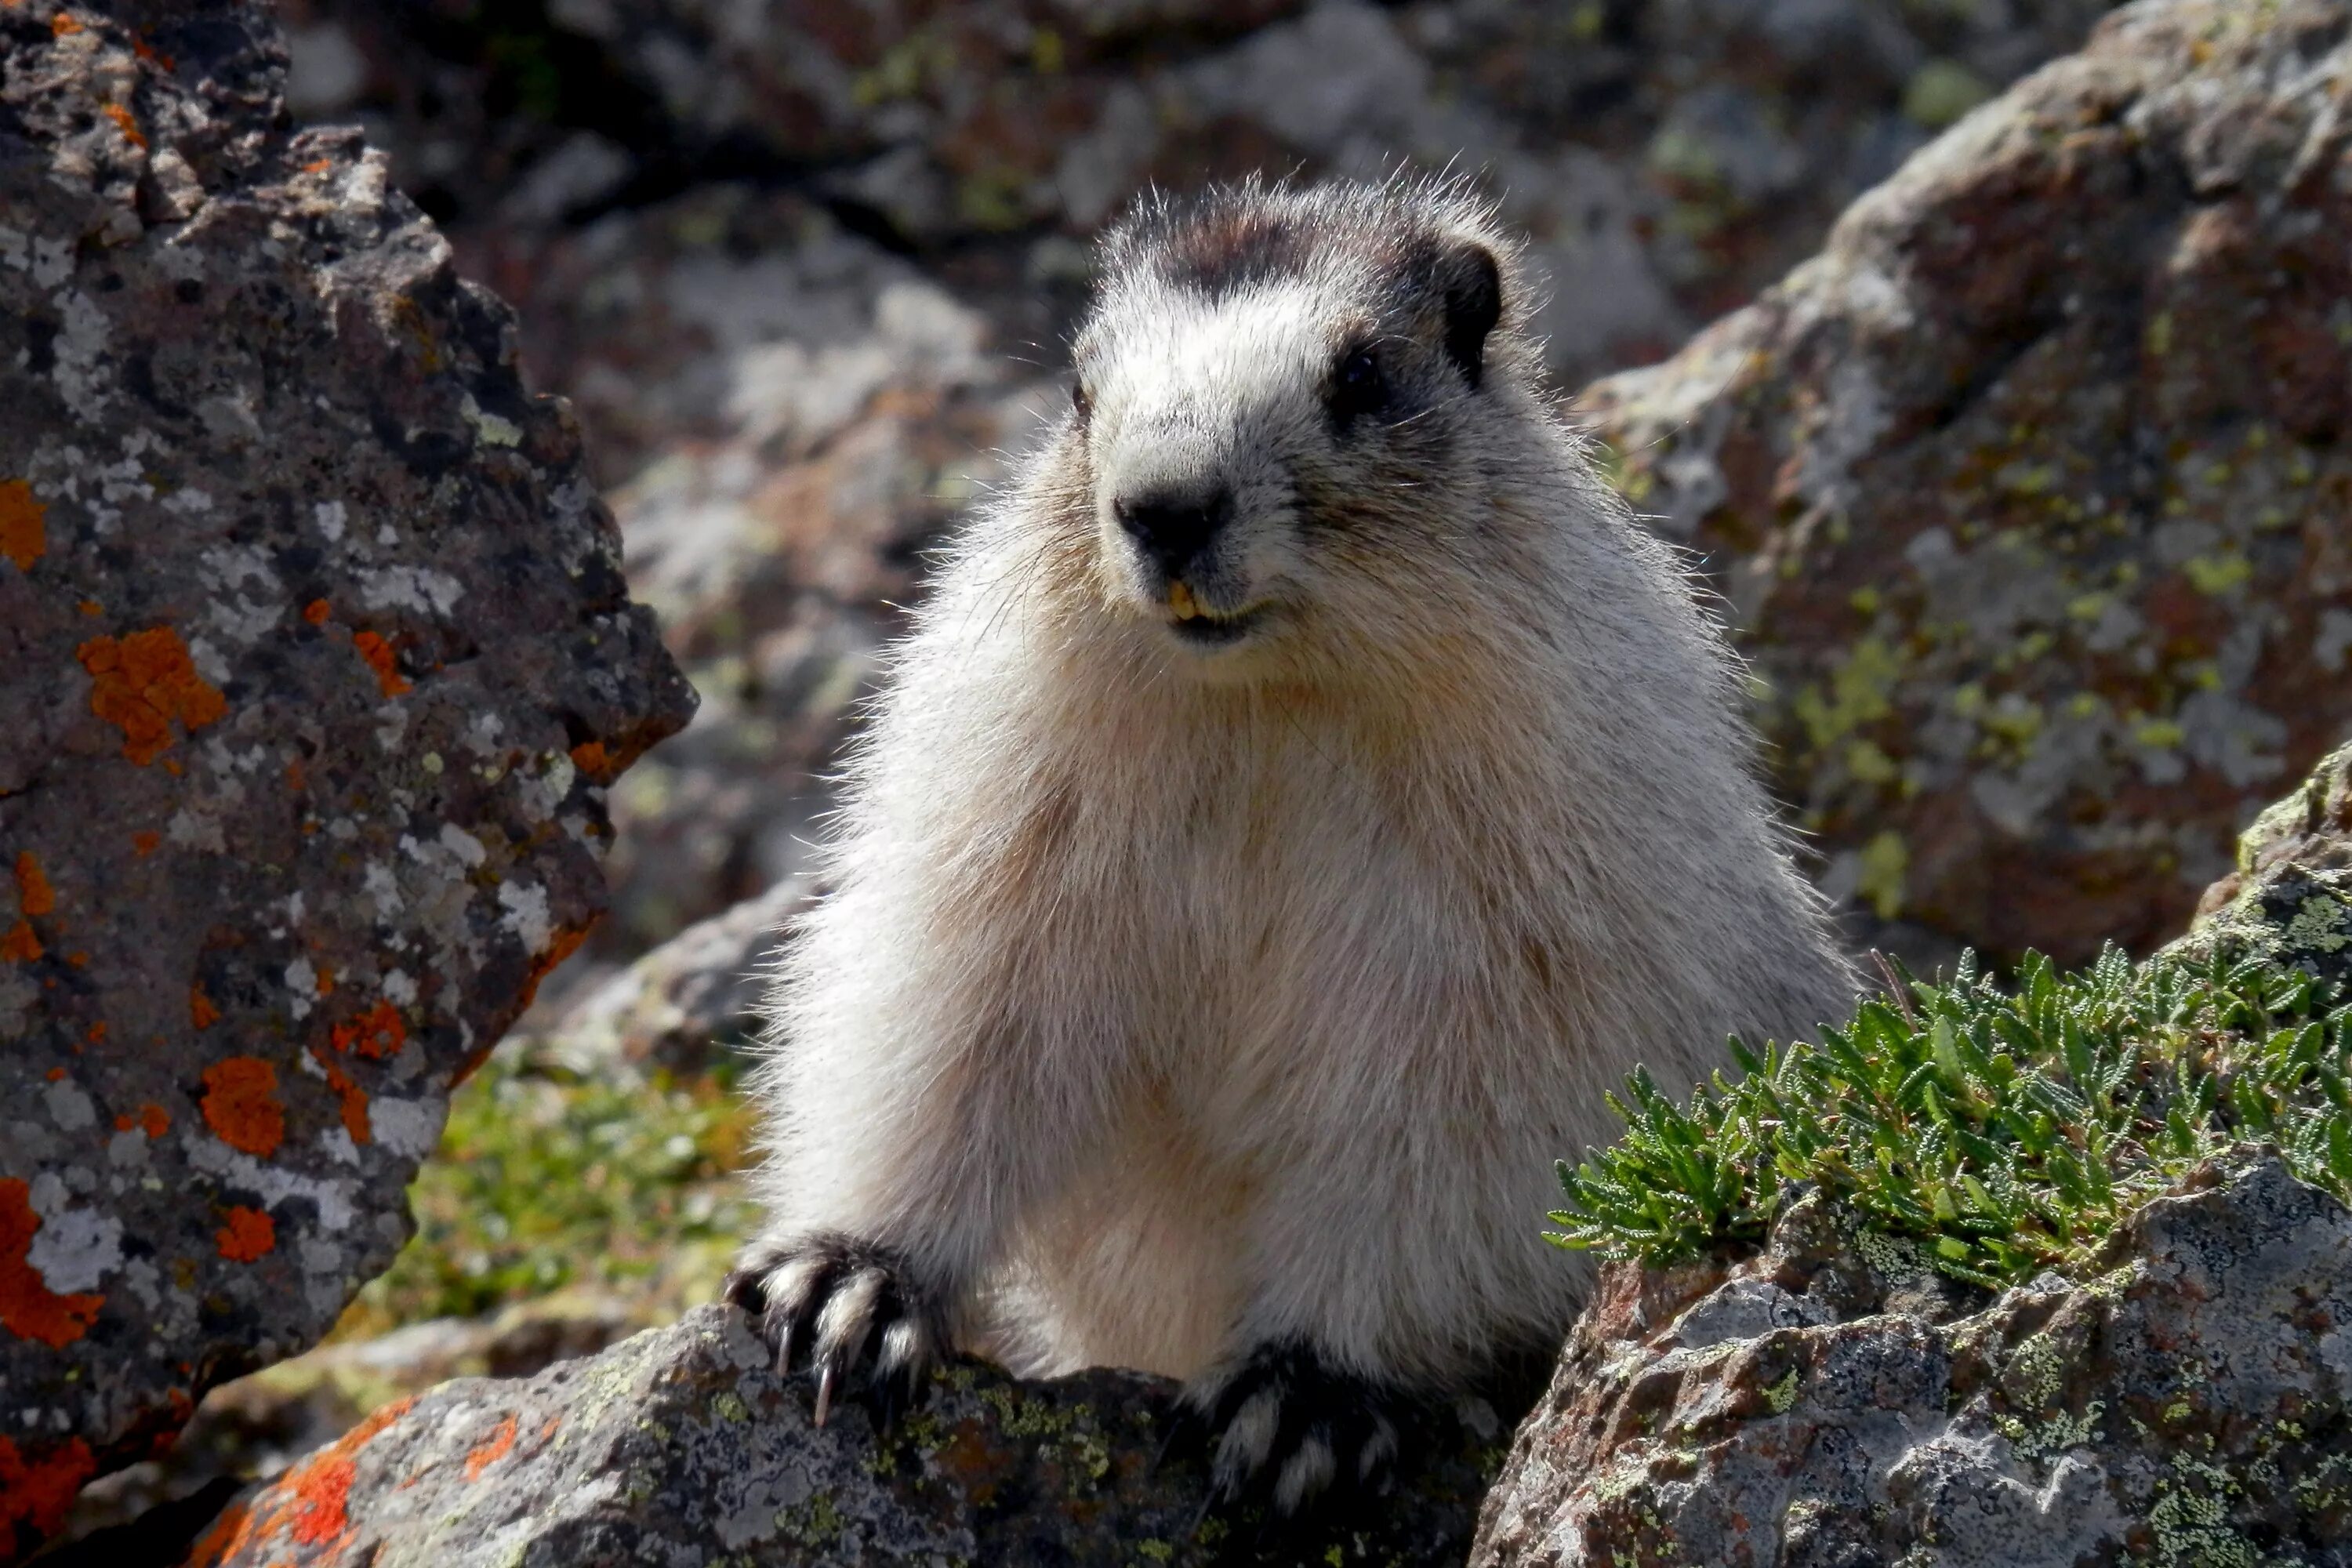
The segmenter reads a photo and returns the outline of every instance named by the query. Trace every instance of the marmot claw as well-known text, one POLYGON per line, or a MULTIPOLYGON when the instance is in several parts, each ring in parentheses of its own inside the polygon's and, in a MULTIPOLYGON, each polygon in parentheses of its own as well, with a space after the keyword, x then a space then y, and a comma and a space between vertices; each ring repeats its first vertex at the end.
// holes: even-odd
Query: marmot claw
POLYGON ((782 1376, 792 1372, 795 1349, 806 1348, 805 1366, 816 1375, 814 1425, 824 1426, 837 1391, 870 1351, 872 1363, 869 1383, 877 1427, 887 1428, 912 1401, 922 1378, 942 1353, 945 1339, 938 1295, 915 1284, 907 1260, 892 1248, 836 1235, 822 1234, 789 1241, 759 1243, 748 1249, 725 1284, 725 1298, 751 1314, 782 1376))
POLYGON ((1261 1344, 1231 1372, 1186 1393, 1184 1420, 1202 1430, 1212 1447, 1213 1501, 1232 1502, 1262 1497, 1280 1517, 1293 1516, 1327 1496, 1384 1490, 1402 1447, 1409 1403, 1394 1390, 1331 1367, 1309 1344, 1293 1341, 1261 1344))

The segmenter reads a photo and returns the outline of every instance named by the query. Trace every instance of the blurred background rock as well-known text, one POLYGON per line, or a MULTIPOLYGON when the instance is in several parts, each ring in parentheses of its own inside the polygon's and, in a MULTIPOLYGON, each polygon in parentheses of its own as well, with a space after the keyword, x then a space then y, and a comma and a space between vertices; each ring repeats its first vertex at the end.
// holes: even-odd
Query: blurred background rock
POLYGON ((574 399, 626 540, 633 589, 658 608, 705 700, 700 719, 622 784, 615 914, 544 995, 542 1020, 650 947, 803 870, 825 763, 919 579, 919 556, 1060 402, 1061 342, 1085 296, 1087 236, 1148 184, 1178 190, 1255 170, 1365 174, 1446 166, 1482 171, 1553 284, 1538 322, 1563 388, 1659 358, 1812 252, 1840 210, 1978 101, 2080 41, 2103 7, 2090 0, 1725 0, 1281 4, 1281 0, 993 0, 940 5, 866 0, 547 0, 546 4, 296 2, 287 6, 298 114, 361 123, 457 247, 463 268, 518 305, 532 374, 574 399))

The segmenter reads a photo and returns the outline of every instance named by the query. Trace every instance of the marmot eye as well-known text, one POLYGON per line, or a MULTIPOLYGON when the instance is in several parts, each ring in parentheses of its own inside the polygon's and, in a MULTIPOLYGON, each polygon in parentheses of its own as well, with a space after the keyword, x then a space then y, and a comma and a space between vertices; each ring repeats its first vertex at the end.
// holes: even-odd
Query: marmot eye
POLYGON ((1089 416, 1091 409, 1091 400, 1083 379, 1074 382, 1072 389, 1072 405, 1078 419, 1083 422, 1089 416))
POLYGON ((1334 416, 1343 426, 1360 417, 1379 413, 1388 402, 1388 390, 1377 359, 1371 348, 1360 345, 1348 352, 1339 361, 1334 374, 1330 401, 1334 416))

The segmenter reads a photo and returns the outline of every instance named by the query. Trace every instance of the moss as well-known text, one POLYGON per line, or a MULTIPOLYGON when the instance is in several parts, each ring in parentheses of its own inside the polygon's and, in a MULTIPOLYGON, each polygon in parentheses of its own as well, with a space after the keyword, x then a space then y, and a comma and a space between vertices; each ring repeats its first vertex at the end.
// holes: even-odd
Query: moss
POLYGON ((338 1327, 338 1338, 372 1337, 400 1324, 439 1316, 470 1316, 578 1285, 643 1303, 649 1318, 667 1317, 715 1293, 738 1239, 751 1226, 751 1210, 731 1175, 747 1160, 752 1117, 725 1076, 630 1087, 545 1070, 501 1053, 455 1094, 438 1154, 423 1168, 410 1196, 418 1233, 387 1272, 367 1285, 338 1327))

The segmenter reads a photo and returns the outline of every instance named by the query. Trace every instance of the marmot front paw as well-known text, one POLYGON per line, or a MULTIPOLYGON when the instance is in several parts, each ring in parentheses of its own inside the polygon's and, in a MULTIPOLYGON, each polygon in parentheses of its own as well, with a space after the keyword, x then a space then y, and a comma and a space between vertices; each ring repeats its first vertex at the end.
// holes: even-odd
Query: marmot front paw
POLYGON ((1186 1391, 1190 1419, 1205 1426, 1213 1447, 1211 1465, 1215 1499, 1231 1502, 1262 1495, 1278 1515, 1292 1516, 1327 1492, 1382 1489, 1402 1447, 1412 1404, 1396 1391, 1332 1368, 1309 1343, 1291 1341, 1259 1345, 1237 1368, 1186 1391))
POLYGON ((725 1298, 752 1314, 782 1374, 791 1373, 795 1350, 805 1351, 805 1363, 817 1376, 814 1424, 824 1426, 836 1391, 869 1351, 873 1361, 870 1383, 877 1427, 887 1427, 912 1401, 921 1378, 942 1354, 946 1340, 943 1306, 938 1294, 917 1284, 905 1258, 892 1248, 827 1232, 790 1240, 757 1242, 747 1249, 725 1284, 725 1298))

